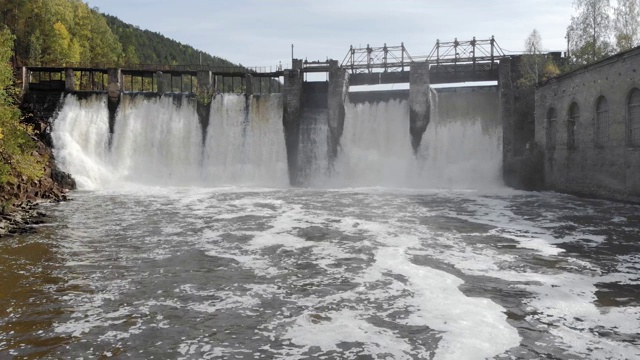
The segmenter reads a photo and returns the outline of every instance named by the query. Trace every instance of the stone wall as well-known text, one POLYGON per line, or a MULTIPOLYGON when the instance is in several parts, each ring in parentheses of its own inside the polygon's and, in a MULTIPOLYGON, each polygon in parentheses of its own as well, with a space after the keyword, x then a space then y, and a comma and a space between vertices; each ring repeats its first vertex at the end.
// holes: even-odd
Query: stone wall
POLYGON ((541 155, 533 145, 535 141, 534 124, 534 88, 530 86, 523 86, 519 84, 522 78, 521 67, 521 57, 517 56, 500 59, 499 70, 500 105, 502 116, 503 138, 503 178, 506 185, 517 189, 530 190, 538 190, 544 187, 543 182, 543 163, 541 155))
POLYGON ((636 201, 640 198, 640 147, 630 145, 628 134, 629 109, 628 104, 630 92, 636 88, 640 88, 640 48, 637 48, 552 80, 537 89, 535 104, 535 142, 544 152, 545 185, 552 190, 636 201), (575 128, 570 129, 569 124, 570 108, 575 102, 580 115, 575 118, 575 128), (608 111, 601 111, 599 115, 596 109, 600 98, 606 99, 608 111), (555 132, 553 124, 548 118, 555 112, 555 132), (571 145, 570 134, 573 129, 575 146, 571 145), (596 132, 596 121, 599 117, 601 125, 596 132))

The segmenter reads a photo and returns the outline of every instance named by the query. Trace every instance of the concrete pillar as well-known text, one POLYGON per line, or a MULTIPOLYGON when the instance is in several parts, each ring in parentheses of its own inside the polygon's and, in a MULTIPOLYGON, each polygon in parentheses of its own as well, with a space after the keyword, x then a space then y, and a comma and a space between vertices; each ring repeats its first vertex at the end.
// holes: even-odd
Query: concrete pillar
POLYGON ((253 87, 253 76, 250 74, 246 74, 245 77, 245 94, 248 96, 253 95, 254 92, 253 87))
POLYGON ((211 71, 197 71, 197 84, 198 86, 196 99, 197 101, 197 105, 196 109, 202 131, 202 143, 205 144, 209 123, 211 101, 214 91, 214 78, 211 71))
POLYGON ((108 100, 109 122, 109 131, 110 133, 109 144, 110 147, 112 143, 112 136, 114 132, 115 123, 117 110, 120 102, 120 96, 122 92, 122 87, 123 83, 122 78, 122 73, 121 69, 115 68, 107 69, 108 73, 108 100))
POLYGON ((197 73, 198 93, 200 94, 210 96, 213 92, 213 86, 214 80, 211 71, 198 71, 197 73))
POLYGON ((299 181, 297 171, 297 164, 300 126, 300 118, 302 95, 303 76, 302 69, 302 60, 294 59, 292 69, 284 70, 283 103, 283 122, 287 152, 288 164, 290 183, 293 185, 299 185, 299 181))
POLYGON ((345 102, 348 94, 349 80, 347 70, 340 67, 337 61, 332 60, 330 65, 328 95, 328 120, 330 133, 329 146, 329 155, 330 161, 334 161, 337 156, 338 149, 344 126, 345 112, 345 102))
POLYGON ((110 99, 119 99, 120 95, 122 91, 122 76, 121 69, 112 68, 107 70, 108 72, 108 94, 110 99))
POLYGON ((75 77, 74 70, 72 69, 66 69, 65 72, 65 91, 67 92, 71 92, 75 91, 75 77))
POLYGON ((515 89, 511 73, 511 63, 509 58, 505 58, 500 60, 498 71, 499 71, 499 86, 501 110, 503 134, 503 177, 506 185, 513 186, 515 181, 515 174, 512 166, 514 133, 515 107, 515 89))
POLYGON ((22 67, 22 96, 24 96, 29 90, 29 86, 31 79, 31 71, 26 67, 22 67))
POLYGON ((162 95, 167 92, 166 81, 164 75, 161 71, 157 71, 156 74, 156 81, 157 87, 156 92, 158 95, 162 95))
POLYGON ((409 95, 410 117, 410 130, 412 146, 415 153, 418 151, 422 137, 430 121, 430 101, 429 97, 430 89, 430 83, 429 64, 426 62, 418 62, 410 64, 410 84, 409 95))
POLYGON ((531 122, 535 122, 535 93, 533 88, 524 88, 516 86, 523 75, 518 71, 520 58, 500 59, 498 70, 503 141, 503 180, 506 185, 514 188, 528 190, 538 190, 544 188, 544 154, 542 148, 535 145, 535 130, 531 128, 531 122))

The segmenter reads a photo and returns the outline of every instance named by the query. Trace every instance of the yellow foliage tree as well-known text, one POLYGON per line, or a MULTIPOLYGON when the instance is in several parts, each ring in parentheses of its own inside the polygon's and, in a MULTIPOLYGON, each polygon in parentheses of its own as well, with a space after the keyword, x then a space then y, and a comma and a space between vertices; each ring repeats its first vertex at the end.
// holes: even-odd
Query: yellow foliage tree
POLYGON ((71 37, 65 25, 58 21, 53 24, 53 31, 50 32, 50 37, 47 43, 47 49, 44 61, 47 64, 52 65, 63 66, 67 64, 73 56, 70 54, 71 46, 71 37))

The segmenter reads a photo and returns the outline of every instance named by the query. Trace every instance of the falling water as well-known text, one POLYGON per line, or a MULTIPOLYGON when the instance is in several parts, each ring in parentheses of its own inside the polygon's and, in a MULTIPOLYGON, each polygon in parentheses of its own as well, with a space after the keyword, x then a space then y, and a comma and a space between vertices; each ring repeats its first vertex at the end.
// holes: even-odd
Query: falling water
POLYGON ((245 96, 224 94, 216 97, 211 105, 211 114, 205 149, 202 170, 208 185, 242 185, 283 187, 288 185, 287 157, 282 124, 282 97, 276 94, 253 96, 247 100, 245 96))
POLYGON ((464 189, 484 189, 502 186, 501 172, 502 162, 502 129, 498 89, 492 86, 484 88, 464 88, 442 89, 432 93, 431 121, 423 137, 418 157, 420 163, 422 184, 426 187, 464 189))
POLYGON ((180 186, 238 185, 267 186, 284 186, 288 185, 285 148, 282 125, 282 101, 279 95, 259 96, 225 95, 217 96, 211 105, 210 125, 205 144, 202 143, 202 130, 196 111, 195 100, 184 97, 152 97, 123 95, 118 111, 110 148, 107 103, 106 95, 95 95, 83 100, 79 99, 74 95, 68 95, 62 109, 55 120, 52 135, 56 147, 55 155, 62 168, 72 174, 77 180, 80 188, 87 189, 120 186, 125 183, 180 186))
POLYGON ((332 181, 338 186, 375 186, 408 187, 413 176, 417 170, 416 160, 412 153, 411 142, 409 131, 409 111, 408 102, 401 100, 392 100, 387 102, 363 103, 356 104, 349 102, 345 105, 346 111, 343 134, 341 140, 341 145, 335 165, 332 181))
POLYGON ((502 164, 502 133, 498 91, 493 87, 480 88, 464 88, 432 90, 430 98, 431 106, 431 121, 422 139, 421 146, 417 154, 412 151, 409 129, 409 106, 407 101, 395 99, 386 101, 347 103, 344 132, 340 141, 341 146, 331 179, 332 185, 345 186, 370 186, 426 188, 484 189, 501 186, 500 171, 502 164))
POLYGON ((327 182, 329 174, 329 140, 328 109, 303 109, 300 121, 300 131, 297 158, 297 181, 308 186, 323 186, 327 182))

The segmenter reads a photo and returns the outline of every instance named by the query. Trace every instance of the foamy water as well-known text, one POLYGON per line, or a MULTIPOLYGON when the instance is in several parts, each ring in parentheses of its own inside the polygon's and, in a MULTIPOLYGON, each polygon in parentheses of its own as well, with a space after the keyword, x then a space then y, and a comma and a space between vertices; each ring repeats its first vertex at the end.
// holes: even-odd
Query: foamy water
POLYGON ((114 190, 76 193, 74 201, 48 208, 58 222, 26 240, 50 247, 55 254, 28 270, 32 279, 47 276, 32 289, 48 300, 25 306, 9 306, 9 314, 0 324, 0 355, 31 354, 35 340, 40 339, 50 357, 75 358, 115 355, 145 358, 368 358, 421 359, 537 358, 543 355, 562 359, 593 358, 629 359, 638 356, 639 297, 619 288, 638 289, 639 248, 633 240, 638 236, 637 207, 546 194, 360 190, 333 191, 226 188, 217 189, 140 187, 129 191, 114 190), (42 323, 39 333, 11 333, 5 330, 42 315, 44 307, 61 309, 42 323), (586 207, 597 209, 598 219, 582 210, 586 207), (543 215, 532 204, 547 209, 543 215))

